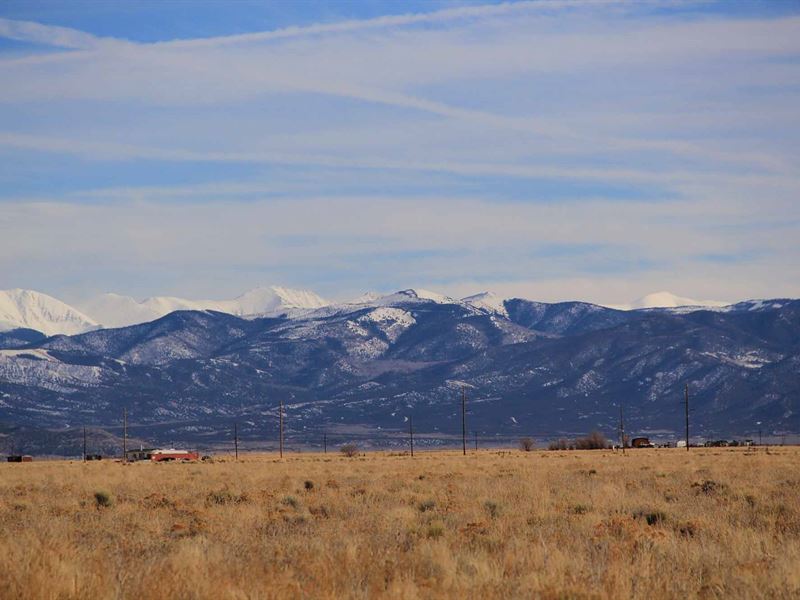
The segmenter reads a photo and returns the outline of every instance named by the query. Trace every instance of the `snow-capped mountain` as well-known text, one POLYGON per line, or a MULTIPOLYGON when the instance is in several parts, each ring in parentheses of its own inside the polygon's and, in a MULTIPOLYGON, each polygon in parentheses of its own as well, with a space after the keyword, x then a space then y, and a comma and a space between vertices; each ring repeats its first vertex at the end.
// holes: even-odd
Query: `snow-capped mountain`
POLYGON ((667 291, 661 291, 646 295, 635 300, 625 307, 617 307, 624 309, 631 310, 661 308, 704 307, 724 307, 730 303, 711 300, 698 300, 679 296, 667 291))
MULTIPOLYGON (((118 422, 121 406, 156 439, 212 443, 229 441, 231 418, 240 419, 240 433, 255 440, 274 439, 275 407, 282 398, 291 416, 290 435, 312 441, 331 426, 403 432, 410 411, 421 430, 432 434, 459 431, 452 381, 470 385, 470 427, 489 433, 554 435, 559 432, 615 431, 619 398, 624 398, 631 428, 675 433, 681 426, 684 385, 690 383, 697 432, 744 433, 758 420, 777 430, 797 430, 800 362, 800 301, 780 299, 747 301, 721 308, 617 310, 583 302, 546 303, 520 299, 501 300, 488 292, 460 300, 419 290, 364 296, 356 302, 299 310, 274 318, 240 317, 226 311, 281 310, 288 304, 311 304, 314 297, 294 297, 268 289, 240 297, 238 304, 215 305, 228 310, 179 310, 145 323, 47 339, 27 329, 0 334, 0 422, 62 430, 79 422, 103 429, 118 422)), ((171 298, 155 309, 168 310, 177 306, 171 298)))
POLYGON ((48 335, 63 334, 72 335, 96 329, 98 325, 96 321, 72 307, 48 295, 30 290, 18 289, 0 290, 0 331, 7 331, 20 328, 32 329, 48 335))
POLYGON ((177 310, 213 310, 239 316, 274 316, 301 311, 311 310, 327 306, 328 302, 313 292, 304 290, 297 290, 276 286, 254 288, 233 300, 193 300, 168 296, 153 297, 138 301, 133 298, 110 293, 99 296, 82 305, 82 309, 99 323, 106 327, 120 327, 152 321, 177 310))
POLYGON ((346 304, 349 305, 390 306, 397 303, 422 302, 431 302, 439 304, 452 304, 456 302, 453 298, 447 296, 436 292, 418 288, 411 288, 384 295, 380 295, 373 293, 367 293, 355 300, 346 304))

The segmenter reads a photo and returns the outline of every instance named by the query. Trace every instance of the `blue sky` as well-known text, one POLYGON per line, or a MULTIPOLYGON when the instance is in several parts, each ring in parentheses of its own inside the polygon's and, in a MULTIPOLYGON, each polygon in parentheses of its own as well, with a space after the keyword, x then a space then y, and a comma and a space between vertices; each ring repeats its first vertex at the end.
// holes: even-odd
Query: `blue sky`
POLYGON ((264 283, 309 288, 336 299, 417 285, 457 296, 491 289, 503 295, 618 303, 661 289, 704 300, 800 295, 800 2, 446 2, 11 2, 0 6, 0 289, 25 286, 75 302, 99 292, 225 298, 264 283))

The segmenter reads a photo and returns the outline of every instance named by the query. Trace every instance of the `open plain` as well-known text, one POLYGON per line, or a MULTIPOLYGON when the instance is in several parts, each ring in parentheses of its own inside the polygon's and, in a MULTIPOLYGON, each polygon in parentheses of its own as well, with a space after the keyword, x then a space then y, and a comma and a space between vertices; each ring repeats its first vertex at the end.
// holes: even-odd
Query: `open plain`
POLYGON ((0 598, 441 598, 800 598, 800 447, 752 449, 651 449, 626 452, 483 450, 462 456, 460 452, 370 453, 351 458, 338 454, 293 454, 281 460, 272 455, 246 455, 235 463, 231 457, 217 457, 213 462, 185 464, 47 461, 0 465, 0 598))

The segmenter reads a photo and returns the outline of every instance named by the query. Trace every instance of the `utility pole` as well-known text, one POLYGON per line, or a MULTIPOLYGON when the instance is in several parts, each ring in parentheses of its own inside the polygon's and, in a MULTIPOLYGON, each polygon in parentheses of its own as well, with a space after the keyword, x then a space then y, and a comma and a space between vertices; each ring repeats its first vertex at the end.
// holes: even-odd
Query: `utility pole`
POLYGON ((123 463, 127 462, 127 409, 123 407, 123 463))
POLYGON ((326 433, 323 433, 323 442, 324 452, 326 455, 327 451, 327 437, 326 433))
POLYGON ((476 431, 474 431, 474 446, 476 453, 478 450, 478 432, 476 431))
POLYGON ((620 401, 620 442, 622 449, 623 456, 625 453, 625 439, 624 420, 623 405, 620 401))
POLYGON ((411 457, 415 456, 414 455, 413 431, 413 418, 410 414, 409 417, 409 431, 410 447, 411 457))
POLYGON ((238 461, 238 423, 234 423, 234 436, 235 456, 235 460, 238 461))
POLYGON ((87 452, 87 439, 86 428, 84 425, 83 430, 83 462, 86 462, 87 452))
POLYGON ((758 420, 757 424, 759 427, 758 431, 759 439, 759 446, 762 446, 762 428, 761 426, 762 422, 758 420))
POLYGON ((466 386, 462 386, 462 441, 463 455, 466 456, 466 415, 466 386))
POLYGON ((279 408, 279 435, 280 439, 279 442, 279 446, 280 458, 284 457, 283 456, 284 438, 284 432, 283 409, 283 401, 281 397, 279 408))
POLYGON ((690 446, 689 437, 689 386, 687 382, 685 385, 685 403, 684 401, 685 409, 685 430, 686 448, 689 452, 689 444, 690 446))

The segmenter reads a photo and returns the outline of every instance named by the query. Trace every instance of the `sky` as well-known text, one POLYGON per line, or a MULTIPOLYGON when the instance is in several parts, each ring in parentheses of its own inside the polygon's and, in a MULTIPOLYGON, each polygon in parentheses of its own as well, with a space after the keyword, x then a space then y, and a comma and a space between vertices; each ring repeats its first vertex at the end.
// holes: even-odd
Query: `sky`
POLYGON ((536 0, 531 2, 232 2, 151 1, 131 2, 5 0, 0 5, 0 288, 30 288, 75 302, 107 290, 140 298, 156 295, 228 299, 260 284, 304 288, 336 300, 412 287, 432 289, 456 297, 484 291, 548 301, 578 299, 614 305, 663 289, 691 298, 728 301, 770 297, 800 297, 800 2, 641 2, 536 0))

